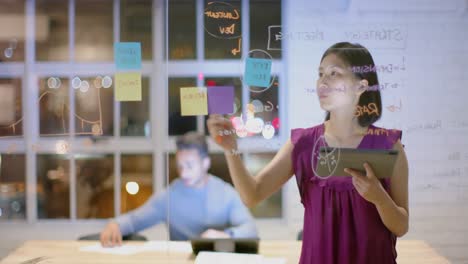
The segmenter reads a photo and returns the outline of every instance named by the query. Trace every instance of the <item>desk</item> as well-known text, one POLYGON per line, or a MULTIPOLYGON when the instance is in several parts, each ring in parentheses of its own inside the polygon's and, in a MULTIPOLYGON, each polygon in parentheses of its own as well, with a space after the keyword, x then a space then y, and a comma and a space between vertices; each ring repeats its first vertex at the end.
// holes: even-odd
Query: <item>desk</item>
MULTIPOLYGON (((50 257, 37 264, 61 264, 66 263, 79 264, 84 263, 89 264, 114 263, 121 264, 125 263, 152 264, 158 263, 189 264, 194 263, 194 256, 186 253, 154 252, 142 252, 132 255, 114 255, 98 253, 82 252, 78 250, 80 247, 97 243, 89 241, 28 241, 17 249, 0 262, 0 264, 17 264, 30 259, 43 256, 50 257)), ((447 259, 437 254, 428 244, 423 241, 417 240, 400 240, 397 244, 398 259, 397 260, 399 264, 435 264, 450 263, 447 259)), ((300 252, 301 242, 295 241, 270 241, 266 240, 260 242, 260 254, 269 257, 279 257, 286 258, 289 264, 298 263, 300 252)), ((145 242, 126 242, 129 244, 140 244, 145 242)))

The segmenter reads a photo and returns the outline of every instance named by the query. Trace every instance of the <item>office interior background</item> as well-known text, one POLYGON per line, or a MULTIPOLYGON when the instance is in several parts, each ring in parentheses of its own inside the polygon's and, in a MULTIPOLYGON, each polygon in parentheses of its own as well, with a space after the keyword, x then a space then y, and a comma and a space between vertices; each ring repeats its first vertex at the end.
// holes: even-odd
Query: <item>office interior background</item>
MULTIPOLYGON (((252 106, 263 127, 274 128, 274 133, 251 133, 240 140, 240 154, 253 175, 269 162, 288 137, 290 129, 323 123, 324 117, 315 92, 318 67, 323 52, 335 42, 346 41, 363 44, 371 51, 377 66, 383 103, 382 119, 375 125, 401 129, 410 167, 409 181, 410 230, 402 239, 424 240, 454 263, 468 263, 468 88, 468 0, 394 0, 328 0, 231 0, 227 1, 179 0, 0 0, 0 259, 27 239, 75 239, 79 236, 100 231, 109 219, 138 207, 152 194, 161 192, 177 177, 174 158, 176 136, 192 130, 206 134, 206 116, 181 117, 179 88, 184 87, 231 85, 235 87, 235 111, 232 116, 238 117, 252 106), (114 99, 114 42, 140 42, 142 50, 142 102, 119 102, 114 99), (245 84, 244 69, 247 56, 272 60, 272 76, 270 85, 264 89, 253 89, 245 84), (230 6, 232 18, 217 18, 208 13, 213 4, 230 6), (219 34, 219 22, 230 19, 232 34, 219 34)), ((302 228, 303 211, 295 181, 293 177, 282 189, 252 210, 262 239, 294 240, 302 228)), ((231 183, 222 150, 209 139, 212 162, 211 172, 231 183)), ((141 232, 150 239, 161 240, 168 239, 166 226, 159 225, 141 232)))

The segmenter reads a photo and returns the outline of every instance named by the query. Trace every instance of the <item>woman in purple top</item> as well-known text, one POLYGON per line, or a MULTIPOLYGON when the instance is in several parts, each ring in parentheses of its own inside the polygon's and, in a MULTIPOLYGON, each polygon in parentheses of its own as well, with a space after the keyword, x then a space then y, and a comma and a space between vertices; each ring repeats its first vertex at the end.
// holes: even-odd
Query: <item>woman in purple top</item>
POLYGON ((224 149, 230 172, 233 181, 244 202, 251 207, 277 191, 292 175, 296 175, 302 203, 305 207, 302 250, 300 263, 315 263, 319 264, 336 263, 372 263, 385 264, 396 263, 396 239, 407 233, 409 224, 408 197, 408 167, 406 155, 400 140, 402 131, 385 129, 372 126, 382 115, 380 91, 370 88, 379 86, 374 60, 368 50, 361 45, 344 42, 333 45, 322 56, 317 83, 317 90, 321 108, 326 111, 326 118, 324 123, 305 129, 292 129, 290 138, 269 164, 254 177, 248 173, 240 157, 231 153, 237 153, 237 142, 234 135, 218 136, 220 131, 233 128, 231 122, 218 115, 211 116, 208 121, 208 127, 213 138, 224 149), (345 171, 352 177, 335 177, 321 178, 315 175, 314 169, 319 157, 318 148, 324 145, 331 147, 339 147, 365 149, 394 149, 399 151, 393 174, 384 180, 380 180, 376 177, 370 164, 363 163, 363 173, 349 169, 345 171), (365 71, 358 69, 371 69, 365 71))

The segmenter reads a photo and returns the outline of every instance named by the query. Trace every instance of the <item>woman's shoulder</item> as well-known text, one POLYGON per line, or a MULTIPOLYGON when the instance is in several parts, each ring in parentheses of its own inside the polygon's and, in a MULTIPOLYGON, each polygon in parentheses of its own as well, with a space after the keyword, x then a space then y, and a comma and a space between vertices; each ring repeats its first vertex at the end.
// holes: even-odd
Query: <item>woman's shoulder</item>
POLYGON ((308 138, 313 137, 323 129, 323 123, 310 127, 306 128, 297 128, 291 129, 291 134, 290 138, 292 143, 295 145, 300 140, 304 138, 308 138))
POLYGON ((390 129, 382 127, 372 125, 368 127, 367 133, 368 135, 387 136, 395 136, 400 138, 402 134, 402 131, 394 128, 390 129))
POLYGON ((375 139, 384 143, 390 148, 399 140, 401 141, 402 135, 402 131, 398 129, 392 128, 392 129, 370 125, 367 131, 367 135, 373 136, 375 139))

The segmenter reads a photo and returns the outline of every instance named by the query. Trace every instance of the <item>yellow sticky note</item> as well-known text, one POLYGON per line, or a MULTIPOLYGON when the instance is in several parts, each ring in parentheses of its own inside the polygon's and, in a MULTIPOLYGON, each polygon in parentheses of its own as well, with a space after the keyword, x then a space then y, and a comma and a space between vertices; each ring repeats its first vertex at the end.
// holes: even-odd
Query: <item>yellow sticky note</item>
POLYGON ((181 114, 183 116, 204 115, 208 115, 208 110, 207 91, 206 87, 181 87, 180 90, 181 114))
POLYGON ((141 73, 133 72, 120 72, 115 74, 115 99, 118 101, 141 101, 142 99, 141 73))

